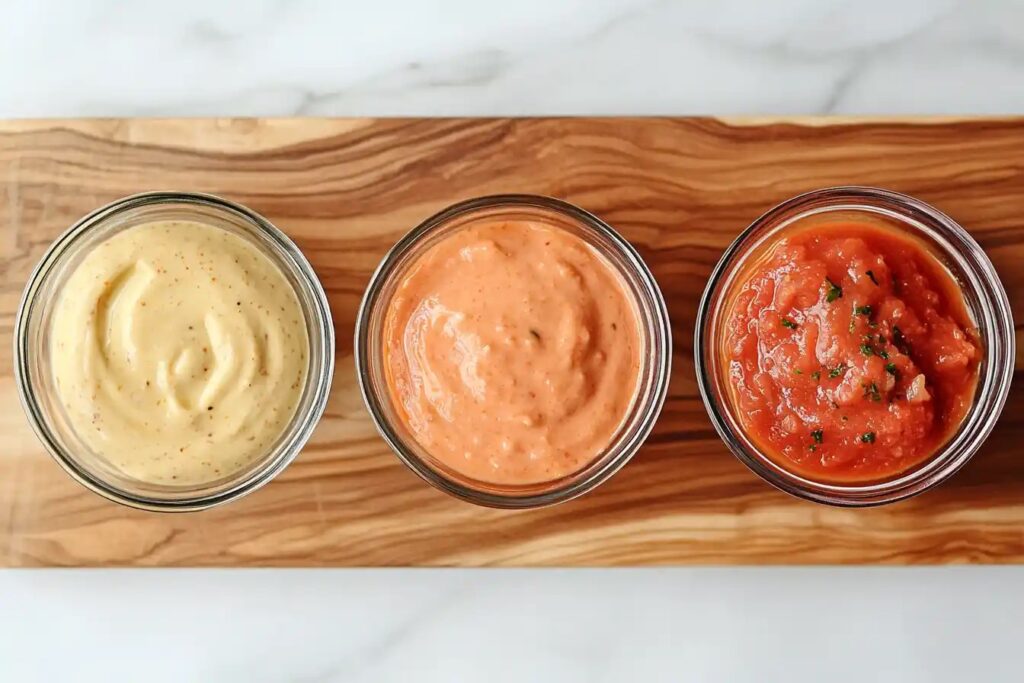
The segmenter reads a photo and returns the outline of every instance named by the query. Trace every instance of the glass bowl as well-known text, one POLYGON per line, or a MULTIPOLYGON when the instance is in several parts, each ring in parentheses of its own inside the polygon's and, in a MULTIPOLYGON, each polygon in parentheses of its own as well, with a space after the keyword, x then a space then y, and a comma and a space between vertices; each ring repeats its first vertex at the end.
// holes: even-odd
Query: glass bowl
POLYGON ((21 401, 33 429, 52 456, 74 478, 97 494, 128 506, 153 511, 193 511, 232 501, 266 484, 295 458, 324 412, 332 377, 334 360, 334 331, 326 296, 308 261, 288 237, 258 214, 242 206, 211 195, 165 192, 153 192, 122 198, 82 218, 52 244, 30 277, 16 317, 14 336, 15 374, 21 401), (309 341, 309 365, 296 412, 278 439, 267 447, 266 453, 241 470, 204 484, 176 486, 150 483, 126 476, 93 452, 75 434, 57 394, 51 369, 49 336, 53 315, 63 284, 90 250, 111 236, 130 227, 158 220, 187 220, 214 226, 241 236, 276 265, 294 289, 302 311, 309 341))
POLYGON ((472 199, 450 207, 433 216, 404 236, 386 255, 372 277, 359 311, 355 333, 355 359, 358 379, 364 401, 381 435, 402 461, 428 483, 453 496, 479 505, 501 508, 533 508, 563 502, 586 493, 608 479, 635 454, 651 430, 664 403, 669 380, 671 356, 671 334, 666 306, 655 279, 635 249, 608 225, 591 214, 568 203, 548 197, 524 195, 503 195, 472 199), (425 250, 472 221, 493 220, 534 220, 569 231, 579 237, 607 260, 622 278, 635 303, 641 329, 642 364, 637 395, 621 427, 609 446, 584 468, 565 477, 542 483, 516 486, 500 485, 471 479, 445 466, 420 446, 398 416, 385 379, 383 353, 383 323, 389 303, 408 269, 425 250))
POLYGON ((871 187, 836 187, 806 193, 786 201, 761 216, 732 243, 714 269, 700 304, 695 329, 695 361, 700 391, 715 428, 735 456, 764 480, 787 493, 820 503, 852 507, 890 503, 920 493, 948 479, 970 459, 994 427, 1007 398, 1014 369, 1014 327, 1008 298, 993 266, 977 242, 955 221, 931 206, 906 195, 871 187), (967 310, 978 328, 983 354, 973 403, 959 428, 935 455, 894 479, 860 484, 832 484, 813 481, 786 470, 757 449, 744 432, 728 400, 726 375, 717 355, 725 300, 748 256, 756 255, 791 225, 820 217, 837 218, 860 215, 915 236, 938 256, 963 289, 967 310))

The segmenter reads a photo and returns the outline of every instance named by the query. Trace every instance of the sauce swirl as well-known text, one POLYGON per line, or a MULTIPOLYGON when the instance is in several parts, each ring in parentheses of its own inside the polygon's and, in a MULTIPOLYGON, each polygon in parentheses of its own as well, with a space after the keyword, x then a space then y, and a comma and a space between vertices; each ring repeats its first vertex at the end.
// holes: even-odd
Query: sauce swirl
POLYGON ((78 264, 63 287, 54 312, 50 349, 57 392, 73 429, 86 445, 124 475, 146 482, 174 485, 200 484, 213 481, 244 468, 266 452, 293 417, 307 374, 309 343, 298 299, 280 269, 242 237, 212 226, 186 221, 159 221, 131 227, 99 244, 78 264))

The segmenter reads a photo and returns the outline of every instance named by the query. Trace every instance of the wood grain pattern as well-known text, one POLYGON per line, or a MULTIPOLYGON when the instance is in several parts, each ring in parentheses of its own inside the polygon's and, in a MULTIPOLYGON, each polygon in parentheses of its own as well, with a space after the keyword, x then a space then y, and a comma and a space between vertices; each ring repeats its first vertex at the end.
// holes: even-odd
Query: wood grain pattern
POLYGON ((691 342, 697 298, 722 250, 751 220, 776 202, 806 190, 834 184, 871 184, 913 194, 951 214, 977 235, 1003 277, 1018 321, 1024 312, 1024 119, 831 120, 827 119, 552 119, 304 120, 116 120, 7 122, 0 127, 0 566, 98 565, 619 565, 705 563, 869 563, 1024 562, 1024 389, 1018 381, 998 429, 975 459, 947 485, 910 501, 866 511, 831 509, 788 498, 760 481, 729 455, 709 424, 695 385, 691 342), (277 481, 237 503, 197 515, 161 515, 136 512, 105 501, 75 484, 45 454, 26 425, 10 374, 13 313, 27 276, 51 240, 79 216, 119 196, 156 188, 217 193, 255 208, 295 238, 311 260, 328 292, 337 328, 337 377, 326 415, 308 448, 277 481), (632 240, 647 258, 668 299, 676 343, 669 401, 653 436, 631 464, 604 486, 580 500, 541 511, 507 512, 474 508, 432 490, 404 468, 377 437, 355 389, 351 342, 355 311, 371 270, 397 237, 431 213, 462 198, 498 192, 543 193, 565 198, 602 216, 632 240))

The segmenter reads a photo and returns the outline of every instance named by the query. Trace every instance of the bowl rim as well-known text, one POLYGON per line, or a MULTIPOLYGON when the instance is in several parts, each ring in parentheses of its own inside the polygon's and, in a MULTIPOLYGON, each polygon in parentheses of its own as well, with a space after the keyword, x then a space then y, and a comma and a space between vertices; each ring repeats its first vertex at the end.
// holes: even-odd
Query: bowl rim
POLYGON ((771 207, 742 231, 724 252, 712 271, 698 306, 694 332, 694 359, 699 391, 714 428, 733 455, 758 476, 776 488, 799 498, 838 507, 868 507, 896 502, 924 492, 948 480, 968 462, 994 428, 1007 399, 1014 372, 1015 346, 1014 325, 1008 297, 996 270, 979 244, 965 228, 937 208, 906 194, 870 186, 847 185, 821 188, 802 193, 771 207), (735 430, 727 416, 728 407, 718 405, 709 355, 715 353, 713 300, 735 283, 722 281, 730 269, 738 270, 749 250, 777 237, 775 230, 783 230, 808 215, 800 210, 833 201, 849 202, 822 210, 872 210, 867 205, 873 201, 893 210, 881 212, 919 231, 912 218, 917 215, 949 233, 939 236, 962 249, 946 253, 967 269, 971 279, 967 284, 992 316, 977 322, 992 329, 995 349, 985 347, 985 374, 979 374, 975 405, 967 412, 958 432, 931 457, 895 478, 879 482, 843 485, 812 480, 785 469, 763 453, 747 446, 745 438, 735 430), (761 230, 782 219, 788 219, 764 239, 746 244, 761 230))
MULTIPOLYGON (((334 327, 326 294, 315 272, 303 253, 287 235, 261 215, 243 205, 212 194, 180 191, 151 191, 126 196, 99 207, 76 221, 51 243, 30 274, 18 305, 13 332, 14 362, 14 377, 22 407, 34 432, 53 459, 76 481, 100 496, 125 506, 152 512, 189 512, 207 509, 233 501, 264 486, 292 462, 305 444, 325 411, 334 371, 334 327), (316 328, 307 330, 309 336, 318 335, 323 346, 323 361, 315 368, 311 362, 306 378, 306 388, 312 387, 312 398, 307 412, 292 417, 298 427, 281 449, 279 456, 263 464, 229 487, 212 494, 170 499, 130 493, 94 475, 78 464, 54 439, 30 384, 29 360, 33 352, 27 330, 36 302, 36 295, 67 251, 89 232, 117 215, 130 210, 163 204, 194 205, 231 214, 268 238, 276 258, 291 261, 310 297, 316 328)), ((304 298, 298 295, 300 305, 305 309, 304 298)))
POLYGON ((641 447, 653 428, 666 400, 671 371, 672 337, 667 305, 653 274, 637 250, 611 226, 593 214, 573 204, 550 196, 529 194, 498 194, 471 198, 453 204, 430 216, 400 238, 383 257, 371 276, 358 311, 354 335, 354 357, 360 393, 378 432, 398 458, 418 476, 432 486, 460 500, 486 507, 505 509, 532 509, 566 502, 587 493, 607 480, 624 466, 641 447), (516 495, 484 491, 461 484, 438 472, 410 449, 390 423, 383 408, 383 400, 375 388, 368 360, 371 356, 368 326, 375 307, 387 304, 381 298, 381 291, 395 271, 399 261, 436 230, 442 228, 451 221, 478 211, 494 209, 537 209, 555 212, 594 230, 609 242, 617 254, 623 258, 649 298, 652 321, 652 344, 658 347, 658 362, 652 367, 653 383, 647 396, 635 399, 643 408, 634 421, 640 426, 617 454, 601 467, 579 481, 571 481, 564 486, 534 494, 516 495))

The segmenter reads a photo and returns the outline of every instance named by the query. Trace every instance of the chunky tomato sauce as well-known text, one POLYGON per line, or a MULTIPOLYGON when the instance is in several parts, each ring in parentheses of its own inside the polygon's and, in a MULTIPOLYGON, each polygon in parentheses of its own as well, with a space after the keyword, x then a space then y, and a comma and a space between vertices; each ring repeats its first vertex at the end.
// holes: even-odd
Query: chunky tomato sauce
POLYGON ((875 481, 896 477, 930 457, 957 430, 973 399, 982 352, 978 337, 955 279, 924 245, 894 230, 867 222, 842 221, 792 229, 742 273, 727 303, 721 350, 736 414, 750 439, 778 465, 812 480, 835 483, 875 481))

